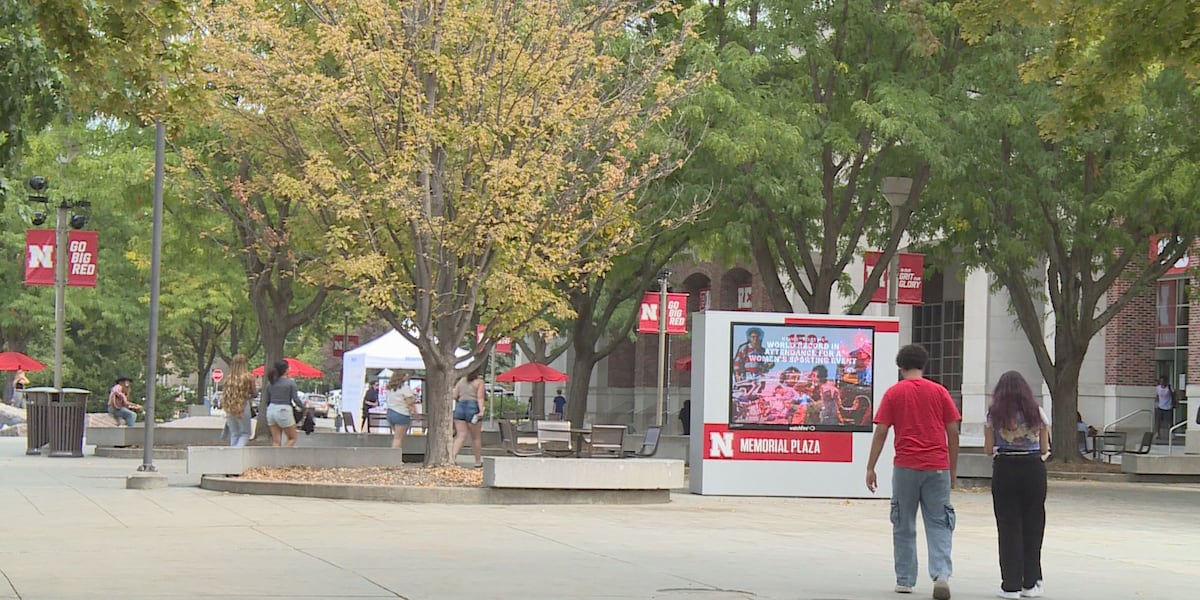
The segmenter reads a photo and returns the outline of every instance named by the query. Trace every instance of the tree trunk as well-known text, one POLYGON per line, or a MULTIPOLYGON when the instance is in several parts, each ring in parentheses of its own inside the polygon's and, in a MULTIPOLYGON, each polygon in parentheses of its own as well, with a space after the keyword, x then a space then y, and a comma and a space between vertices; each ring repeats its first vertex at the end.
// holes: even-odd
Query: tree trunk
MULTIPOLYGON (((423 464, 427 467, 446 466, 455 464, 455 457, 451 455, 454 428, 452 419, 453 405, 452 389, 454 382, 454 370, 435 367, 428 369, 425 384, 424 396, 427 425, 425 459, 423 464)), ((449 356, 446 363, 454 365, 454 356, 449 356)), ((469 443, 464 448, 469 448, 469 443)))
MULTIPOLYGON (((268 308, 264 310, 259 309, 260 304, 256 303, 255 309, 258 314, 259 325, 264 351, 264 374, 259 385, 260 393, 264 390, 267 384, 266 374, 273 362, 284 359, 284 348, 287 331, 280 327, 275 315, 286 315, 287 306, 277 313, 274 309, 268 308)), ((269 442, 271 438, 269 426, 266 421, 266 412, 265 393, 261 393, 260 398, 255 434, 253 438, 255 442, 269 442)))
POLYGON ((566 416, 570 421, 573 427, 581 427, 585 421, 588 404, 588 395, 590 383, 590 375, 595 362, 594 353, 585 348, 580 348, 577 344, 570 372, 571 376, 567 392, 567 407, 566 416))
POLYGON ((1054 367, 1053 378, 1047 381, 1052 400, 1051 431, 1052 459, 1057 462, 1070 463, 1077 463, 1085 461, 1078 449, 1077 436, 1078 383, 1083 357, 1067 357, 1058 360, 1054 367))

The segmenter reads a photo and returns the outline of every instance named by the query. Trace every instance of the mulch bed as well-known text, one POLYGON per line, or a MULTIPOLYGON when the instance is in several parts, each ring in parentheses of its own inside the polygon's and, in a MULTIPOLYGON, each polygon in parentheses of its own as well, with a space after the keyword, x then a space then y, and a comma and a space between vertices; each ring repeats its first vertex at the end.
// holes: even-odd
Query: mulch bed
POLYGON ((462 467, 367 467, 345 468, 322 468, 303 466, 288 467, 255 467, 241 474, 243 479, 268 481, 284 481, 302 483, 356 484, 387 486, 439 487, 482 487, 482 470, 462 467))

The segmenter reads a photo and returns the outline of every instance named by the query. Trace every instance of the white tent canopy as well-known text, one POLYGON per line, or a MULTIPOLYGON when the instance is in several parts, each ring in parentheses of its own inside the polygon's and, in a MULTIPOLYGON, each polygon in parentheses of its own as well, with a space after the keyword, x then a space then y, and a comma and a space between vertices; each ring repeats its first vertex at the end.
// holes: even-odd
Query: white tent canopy
MULTIPOLYGON (((397 330, 393 330, 363 345, 344 353, 342 369, 342 405, 341 410, 351 412, 355 423, 361 422, 361 403, 366 387, 366 373, 368 369, 423 370, 425 365, 417 347, 409 341, 397 330)), ((465 355, 467 351, 459 348, 457 355, 465 355)))

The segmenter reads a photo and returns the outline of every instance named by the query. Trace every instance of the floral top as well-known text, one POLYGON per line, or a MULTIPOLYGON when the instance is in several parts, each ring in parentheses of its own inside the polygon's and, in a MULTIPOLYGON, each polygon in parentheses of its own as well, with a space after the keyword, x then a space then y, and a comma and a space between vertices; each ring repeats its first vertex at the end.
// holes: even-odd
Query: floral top
POLYGON ((1043 427, 1049 427, 1049 421, 1043 411, 1041 416, 1043 422, 1040 426, 1030 427, 1024 423, 1024 417, 1018 412, 1016 416, 1016 426, 1012 428, 1002 428, 993 422, 990 413, 987 418, 986 425, 992 430, 994 437, 994 446, 998 452, 1028 452, 1032 453, 1041 451, 1039 435, 1043 427))

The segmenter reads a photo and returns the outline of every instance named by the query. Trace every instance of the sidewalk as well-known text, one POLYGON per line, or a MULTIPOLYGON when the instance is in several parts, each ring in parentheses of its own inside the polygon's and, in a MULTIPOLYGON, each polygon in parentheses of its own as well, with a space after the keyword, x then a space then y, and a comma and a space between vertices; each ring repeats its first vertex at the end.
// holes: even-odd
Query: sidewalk
MULTIPOLYGON (((185 474, 183 461, 155 461, 172 485, 165 490, 125 491, 123 478, 134 473, 141 460, 26 457, 24 438, 0 438, 0 598, 25 600, 234 598, 409 599, 733 599, 846 600, 907 598, 892 593, 890 528, 887 502, 756 498, 718 498, 676 494, 669 506, 463 506, 412 505, 222 494, 198 489, 198 478, 185 474)), ((1051 482, 1045 560, 1047 599, 1192 598, 1200 565, 1200 486, 1071 482, 1051 482)), ((954 599, 991 599, 999 585, 994 524, 987 492, 961 491, 953 495, 958 515, 953 586, 954 599)), ((912 598, 929 598, 930 584, 923 579, 912 598)))

